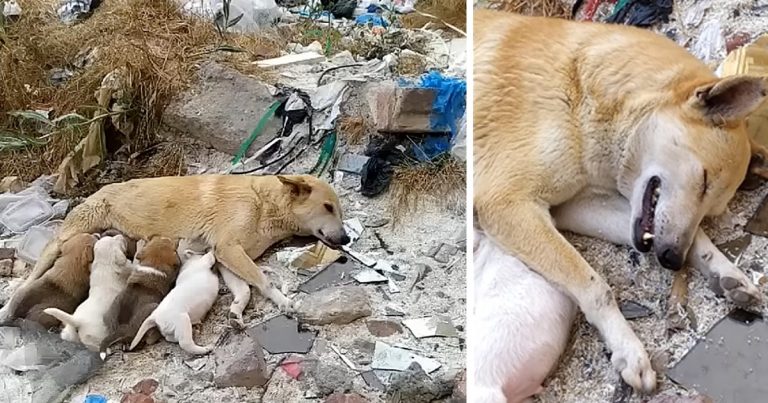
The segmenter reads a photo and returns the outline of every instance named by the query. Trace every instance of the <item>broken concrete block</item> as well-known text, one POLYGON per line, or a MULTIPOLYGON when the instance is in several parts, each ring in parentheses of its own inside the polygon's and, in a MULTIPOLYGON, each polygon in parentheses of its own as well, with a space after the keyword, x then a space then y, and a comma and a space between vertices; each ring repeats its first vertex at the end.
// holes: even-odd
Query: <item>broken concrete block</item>
POLYGON ((390 378, 390 384, 386 401, 389 403, 401 402, 418 403, 429 403, 450 396, 453 391, 453 386, 452 382, 439 379, 431 379, 418 363, 414 362, 403 372, 395 374, 390 378))
POLYGON ((13 259, 15 254, 15 249, 11 248, 0 248, 0 260, 11 259, 13 259))
POLYGON ((441 263, 448 263, 452 257, 456 255, 458 251, 457 247, 453 245, 445 243, 442 243, 439 248, 433 256, 433 259, 441 263))
POLYGON ((329 395, 335 392, 339 392, 343 393, 352 389, 352 382, 353 376, 346 368, 339 366, 320 363, 314 371, 313 376, 316 385, 323 396, 329 395))
POLYGON ((245 334, 233 334, 228 343, 215 351, 216 369, 214 376, 214 384, 218 387, 245 387, 264 386, 269 380, 269 375, 262 348, 257 340, 245 334))
POLYGON ((363 317, 372 315, 372 311, 368 294, 363 288, 352 286, 344 286, 338 287, 330 288, 311 294, 304 298, 300 305, 298 315, 301 320, 310 324, 321 325, 334 323, 337 324, 346 324, 363 317))
POLYGON ((380 337, 387 337, 395 334, 402 333, 403 329, 401 325, 395 321, 389 320, 381 320, 373 319, 367 321, 366 325, 370 333, 375 336, 380 337))
POLYGON ((448 128, 440 128, 436 130, 432 128, 431 119, 432 109, 437 93, 434 89, 422 88, 411 88, 399 87, 394 83, 379 86, 369 100, 374 119, 376 129, 380 132, 401 133, 419 133, 442 132, 448 131, 448 128))
MULTIPOLYGON (((241 145, 249 136, 271 104, 275 101, 265 85, 257 80, 246 76, 230 68, 212 62, 203 65, 199 71, 200 81, 176 99, 168 106, 163 115, 163 124, 186 136, 191 137, 225 153, 236 154, 241 145)), ((273 117, 263 131, 251 145, 250 150, 255 151, 265 146, 281 126, 280 119, 273 117)))
POLYGON ((0 260, 0 276, 4 277, 8 277, 12 275, 13 269, 14 263, 13 265, 13 260, 9 259, 2 259, 4 260, 0 260))

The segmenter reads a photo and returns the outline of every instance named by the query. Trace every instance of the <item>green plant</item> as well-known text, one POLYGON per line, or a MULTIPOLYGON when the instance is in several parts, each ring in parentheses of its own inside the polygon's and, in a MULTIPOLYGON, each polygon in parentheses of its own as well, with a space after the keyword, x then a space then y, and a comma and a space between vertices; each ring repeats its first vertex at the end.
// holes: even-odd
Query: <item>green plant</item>
POLYGON ((13 111, 7 113, 18 121, 18 131, 4 130, 0 132, 0 151, 12 150, 30 147, 45 145, 55 135, 59 133, 78 130, 83 126, 89 125, 98 120, 117 114, 121 114, 128 111, 122 111, 118 113, 107 113, 96 116, 90 119, 76 113, 71 113, 52 119, 40 112, 31 110, 13 111), (30 125, 35 128, 30 130, 30 125))

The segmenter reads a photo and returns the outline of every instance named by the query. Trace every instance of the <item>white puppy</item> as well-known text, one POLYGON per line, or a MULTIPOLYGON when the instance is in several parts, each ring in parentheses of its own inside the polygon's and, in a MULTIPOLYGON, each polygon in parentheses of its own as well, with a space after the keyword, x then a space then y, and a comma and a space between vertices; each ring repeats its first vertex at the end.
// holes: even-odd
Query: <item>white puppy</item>
POLYGON ((133 350, 148 330, 156 326, 168 342, 178 342, 182 349, 193 354, 207 354, 213 349, 213 345, 203 346, 196 345, 192 336, 192 325, 200 323, 210 309, 217 298, 219 287, 219 280, 217 275, 212 269, 216 261, 214 255, 214 251, 210 251, 204 255, 195 254, 192 250, 186 250, 182 257, 184 261, 177 278, 175 286, 159 305, 142 324, 128 349, 133 350))
POLYGON ((534 395, 542 391, 542 383, 555 367, 567 344, 570 328, 575 317, 575 306, 568 297, 517 259, 507 254, 481 231, 476 230, 474 244, 474 264, 475 298, 474 311, 470 318, 470 347, 474 361, 469 383, 473 386, 473 401, 477 403, 516 403, 530 401, 534 395))
POLYGON ((102 341, 107 335, 107 329, 104 320, 104 315, 112 304, 119 293, 125 289, 132 265, 126 256, 127 239, 121 235, 103 237, 97 241, 94 247, 94 258, 89 279, 89 291, 88 298, 76 308, 72 315, 55 308, 47 308, 44 312, 58 319, 65 325, 61 333, 61 338, 71 342, 80 342, 92 351, 98 351, 102 341))

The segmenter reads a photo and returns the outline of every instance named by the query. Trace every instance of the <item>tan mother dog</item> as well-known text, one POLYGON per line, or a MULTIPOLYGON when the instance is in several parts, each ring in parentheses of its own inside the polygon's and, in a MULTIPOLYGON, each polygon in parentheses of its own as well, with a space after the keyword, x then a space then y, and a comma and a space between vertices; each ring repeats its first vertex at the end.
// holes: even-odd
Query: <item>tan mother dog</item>
POLYGON ((611 352, 613 365, 631 387, 645 392, 655 389, 656 377, 644 347, 620 313, 610 287, 557 230, 567 230, 634 247, 644 252, 653 250, 662 266, 677 271, 686 261, 712 279, 730 300, 745 305, 761 301, 760 291, 715 246, 699 226, 704 217, 723 213, 746 173, 750 159, 750 143, 743 119, 764 101, 767 85, 758 78, 738 77, 719 79, 703 64, 664 36, 631 27, 528 17, 490 11, 475 10, 474 86, 474 203, 479 224, 495 242, 571 296, 591 323, 598 329, 611 352))
MULTIPOLYGON (((25 284, 42 275, 52 265, 64 242, 76 234, 86 232, 95 232, 113 228, 132 238, 148 239, 159 236, 175 239, 201 239, 215 248, 217 260, 229 270, 252 285, 282 309, 292 309, 292 302, 272 285, 265 275, 254 262, 272 244, 292 236, 314 236, 334 248, 350 242, 343 227, 340 202, 333 189, 325 182, 310 175, 280 176, 244 176, 202 175, 193 176, 140 179, 105 186, 72 211, 65 220, 57 238, 47 246, 25 284)), ((251 294, 245 286, 245 291, 234 292, 236 308, 231 308, 233 315, 240 316, 251 294)))

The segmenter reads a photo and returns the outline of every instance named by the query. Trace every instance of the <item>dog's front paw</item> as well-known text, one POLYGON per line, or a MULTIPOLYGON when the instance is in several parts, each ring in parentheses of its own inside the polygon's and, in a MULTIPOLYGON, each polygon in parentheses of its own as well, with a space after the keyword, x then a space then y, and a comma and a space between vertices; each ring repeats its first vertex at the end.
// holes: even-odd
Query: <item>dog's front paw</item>
POLYGON ((238 314, 234 312, 229 312, 228 317, 229 326, 236 330, 240 331, 246 328, 246 326, 244 322, 242 314, 238 314))
POLYGON ((290 299, 286 297, 285 296, 283 301, 277 303, 278 306, 281 311, 285 313, 295 313, 297 309, 296 310, 296 305, 293 300, 290 299))
POLYGON ((724 276, 719 279, 719 285, 726 297, 731 301, 738 305, 746 307, 756 305, 762 303, 762 296, 760 291, 747 277, 743 272, 739 271, 730 275, 724 276))
POLYGON ((656 387, 656 374, 652 367, 649 357, 642 344, 639 340, 633 340, 632 342, 628 342, 615 350, 612 355, 612 364, 620 373, 625 382, 639 392, 646 393, 652 392, 656 387))

